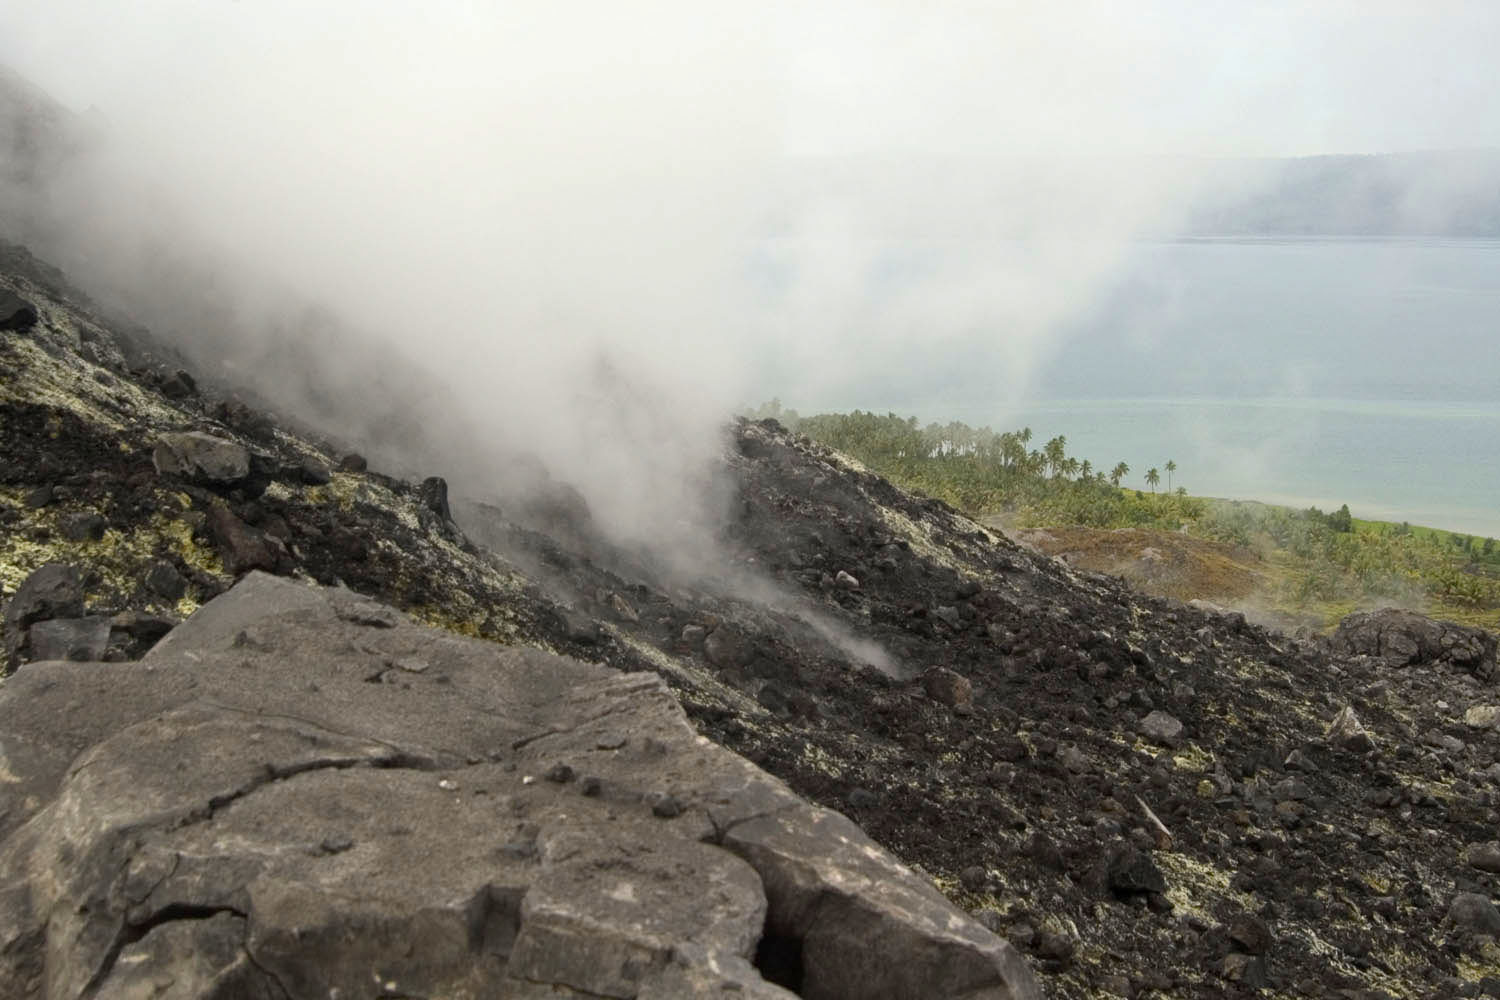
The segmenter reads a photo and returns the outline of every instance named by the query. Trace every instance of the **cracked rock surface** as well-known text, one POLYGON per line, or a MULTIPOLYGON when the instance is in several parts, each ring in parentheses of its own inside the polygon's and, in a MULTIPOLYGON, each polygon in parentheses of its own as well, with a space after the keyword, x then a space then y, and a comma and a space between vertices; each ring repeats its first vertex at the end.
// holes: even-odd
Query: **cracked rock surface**
POLYGON ((530 649, 507 649, 425 628, 357 595, 253 573, 174 630, 141 661, 125 664, 41 662, 24 665, 0 690, 0 996, 11 998, 607 997, 896 998, 916 996, 991 1000, 1040 996, 1022 958, 838 814, 809 804, 743 759, 696 735, 664 683, 652 673, 627 674, 530 649))

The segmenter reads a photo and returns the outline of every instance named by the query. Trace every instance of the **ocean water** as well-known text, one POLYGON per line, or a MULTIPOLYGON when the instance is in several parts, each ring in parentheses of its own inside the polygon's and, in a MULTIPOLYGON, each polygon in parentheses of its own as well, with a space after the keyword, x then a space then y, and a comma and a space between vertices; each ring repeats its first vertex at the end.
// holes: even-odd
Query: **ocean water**
POLYGON ((1495 452, 1500 439, 1500 404, 1471 402, 1359 400, 1298 397, 1233 400, 1193 398, 1060 400, 1034 406, 1019 418, 1041 435, 1066 434, 1070 452, 1107 471, 1118 461, 1127 461, 1132 471, 1125 484, 1145 490, 1144 472, 1154 465, 1162 473, 1161 488, 1167 487, 1166 461, 1172 459, 1178 467, 1171 481, 1195 494, 1250 499, 1331 510, 1347 502, 1355 516, 1420 524, 1500 538, 1500 463, 1495 452))
POLYGON ((957 419, 1000 427, 1031 426, 1040 437, 1066 434, 1070 453, 1106 470, 1122 459, 1133 468, 1128 483, 1144 489, 1143 473, 1172 459, 1179 467, 1173 482, 1199 494, 1334 508, 1347 502, 1356 516, 1399 520, 1500 538, 1500 242, 1490 240, 1250 239, 1139 244, 1113 287, 1056 338, 1054 351, 1037 372, 1027 399, 998 404, 982 376, 948 383, 913 410, 927 419, 957 419))

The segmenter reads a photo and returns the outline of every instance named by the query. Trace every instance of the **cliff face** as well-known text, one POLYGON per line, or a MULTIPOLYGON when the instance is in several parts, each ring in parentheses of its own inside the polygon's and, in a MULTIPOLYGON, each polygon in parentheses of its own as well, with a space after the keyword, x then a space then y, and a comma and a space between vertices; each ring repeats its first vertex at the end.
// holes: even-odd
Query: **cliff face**
MULTIPOLYGON (((517 499, 449 496, 442 478, 406 483, 213 387, 222 373, 185 371, 100 314, 59 275, 12 245, 0 251, 0 287, 24 305, 0 317, 0 583, 6 596, 5 645, 11 660, 145 661, 133 666, 25 665, 2 693, 18 713, 49 683, 99 684, 112 705, 157 698, 155 675, 195 679, 172 626, 255 572, 353 589, 457 635, 660 676, 699 733, 744 756, 814 803, 843 812, 983 924, 1018 946, 1050 995, 1226 996, 1266 988, 1308 997, 1371 989, 1411 997, 1476 994, 1496 971, 1494 892, 1497 758, 1493 641, 1393 620, 1328 646, 1298 642, 1230 617, 1134 594, 1113 578, 1082 574, 1009 543, 941 504, 910 496, 838 455, 764 422, 726 429, 721 469, 734 494, 713 566, 688 579, 649 553, 622 551, 594 532, 586 506, 562 483, 517 499)), ((777 916, 782 885, 746 851, 731 851, 760 881, 713 853, 738 925, 751 926, 757 890, 769 901, 768 978, 806 996, 971 996, 969 980, 926 993, 881 965, 884 988, 849 971, 818 978, 813 957, 845 935, 878 954, 892 937, 871 923, 812 942, 823 918, 777 916), (845 976, 864 993, 812 985, 845 976)), ((308 771, 302 810, 356 796, 425 794, 489 752, 425 723, 392 745, 401 760, 454 759, 406 769, 381 758, 382 721, 308 771)), ((75 927, 95 977, 201 950, 191 941, 258 941, 250 909, 189 894, 164 901, 161 913, 201 915, 202 928, 120 906, 75 927)), ((115 738, 105 705, 92 730, 47 748, 39 792, 4 784, 6 823, 22 824, 3 861, 9 884, 27 881, 40 863, 35 835, 82 792, 80 763, 115 738)), ((360 696, 445 694, 395 653, 350 635, 351 655, 379 663, 358 680, 360 696)), ((962 935, 1014 993, 1030 989, 997 941, 961 919, 962 935)), ((133 723, 165 714, 185 733, 225 727, 183 698, 131 714, 133 723)), ((283 640, 218 636, 222 672, 283 640)), ((52 878, 50 907, 87 896, 87 867, 52 878)), ((192 829, 163 835, 162 858, 211 854, 192 829)), ((802 832, 831 846, 857 833, 826 812, 802 832)), ((232 710, 253 715, 276 698, 240 677, 232 710)), ((304 787, 281 781, 243 799, 247 816, 304 787)), ((301 842, 267 816, 255 857, 301 842)), ((641 779, 626 796, 639 805, 653 792, 711 797, 713 782, 675 793, 641 779)), ((162 807, 170 814, 226 794, 215 784, 162 807)), ((0 950, 35 947, 35 924, 21 923, 0 950)), ((115 832, 80 830, 68 834, 115 851, 115 832)), ((527 797, 533 786, 510 787, 501 760, 495 795, 527 797)), ((603 675, 576 664, 585 702, 603 675)), ((744 957, 753 950, 738 938, 703 946, 744 957)), ((516 651, 495 656, 534 670, 541 661, 516 651)), ((566 780, 537 809, 564 809, 566 780)), ((329 871, 341 870, 358 849, 332 851, 329 871)), ((513 747, 517 769, 547 767, 513 747)), ((652 679, 640 696, 655 705, 663 688, 652 679)), ((709 822, 703 836, 722 849, 722 829, 709 822)), ((333 707, 315 725, 336 733, 333 707)))

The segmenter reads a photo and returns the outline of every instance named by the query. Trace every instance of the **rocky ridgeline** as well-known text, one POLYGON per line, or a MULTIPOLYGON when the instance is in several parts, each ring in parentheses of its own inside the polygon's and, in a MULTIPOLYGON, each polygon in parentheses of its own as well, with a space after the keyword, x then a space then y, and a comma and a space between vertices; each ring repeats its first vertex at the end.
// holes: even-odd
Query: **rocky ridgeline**
MULTIPOLYGON (((725 937, 689 939, 662 928, 645 963, 586 963, 651 976, 699 974, 715 949, 725 974, 807 996, 837 996, 834 979, 857 976, 815 945, 826 911, 787 918, 776 871, 732 846, 712 820, 720 763, 676 788, 666 765, 622 778, 602 765, 644 750, 556 743, 585 762, 472 743, 463 711, 449 723, 381 716, 387 703, 424 720, 485 671, 515 669, 515 685, 542 661, 578 680, 586 699, 663 704, 659 675, 699 733, 744 756, 813 803, 845 814, 981 925, 1014 945, 1049 996, 1475 997, 1499 989, 1500 709, 1493 635, 1396 611, 1353 617, 1329 639, 1296 641, 1216 610, 1151 598, 1012 545, 942 504, 909 495, 837 454, 765 422, 730 427, 720 469, 736 496, 715 566, 693 581, 667 575, 649 553, 622 551, 594 533, 586 505, 561 483, 526 498, 453 498, 440 478, 408 483, 372 470, 360 457, 245 405, 96 311, 55 273, 12 246, 0 254, 0 285, 20 302, 0 326, 0 567, 7 656, 23 665, 0 693, 22 720, 53 698, 81 721, 35 751, 0 728, 7 770, 44 790, 0 784, 12 833, 3 873, 22 921, 0 944, 0 957, 39 953, 39 934, 89 968, 79 990, 197 953, 225 958, 204 976, 265 976, 246 955, 287 956, 256 929, 333 925, 328 909, 284 887, 327 877, 340 901, 393 830, 426 829, 404 818, 372 832, 364 811, 408 817, 421 799, 453 834, 384 867, 400 885, 342 910, 373 936, 430 926, 444 976, 512 976, 520 941, 527 903, 553 898, 547 863, 566 865, 563 826, 524 817, 505 833, 521 856, 478 861, 455 802, 483 811, 506 799, 531 816, 571 815, 650 840, 680 826, 724 886, 725 937), (302 662, 277 634, 324 649, 295 623, 240 629, 206 654, 183 646, 201 622, 243 598, 234 581, 256 572, 327 586, 345 586, 455 634, 513 649, 425 637, 427 647, 467 651, 450 671, 378 638, 416 633, 339 619, 348 674, 279 673, 278 656, 302 662), (166 819, 71 805, 131 761, 103 750, 127 730, 142 741, 139 766, 196 775, 181 793, 136 776, 166 819), (218 729, 263 726, 273 773, 259 785, 199 754, 149 750, 163 723, 197 740, 218 729), (313 720, 336 753, 285 754, 286 715, 313 720), (457 871, 487 871, 525 896, 484 894, 438 865, 446 850, 457 871), (327 704, 394 728, 364 732, 290 706, 327 704), (751 950, 755 881, 726 856, 748 863, 767 902, 768 928, 751 950), (238 813, 264 826, 209 844, 208 830, 238 813), (470 958, 456 958, 456 899, 468 900, 470 958), (529 646, 624 670, 625 677, 520 651, 529 646), (212 879, 191 874, 234 842, 212 879), (131 882, 124 855, 154 862, 131 882), (283 895, 243 895, 262 876, 283 895), (208 719, 211 701, 243 713, 208 719), (56 917, 38 931, 39 898, 56 917)), ((940 978, 918 986, 878 962, 852 995, 939 996, 940 978)), ((970 949, 1025 989, 994 941, 954 916, 970 949)), ((840 925, 870 956, 884 953, 893 934, 859 921, 840 925)), ((841 831, 821 842, 830 865, 856 830, 828 813, 810 813, 841 831)), ((571 903, 611 907, 585 879, 571 903)), ((941 901, 901 878, 914 900, 941 901)))

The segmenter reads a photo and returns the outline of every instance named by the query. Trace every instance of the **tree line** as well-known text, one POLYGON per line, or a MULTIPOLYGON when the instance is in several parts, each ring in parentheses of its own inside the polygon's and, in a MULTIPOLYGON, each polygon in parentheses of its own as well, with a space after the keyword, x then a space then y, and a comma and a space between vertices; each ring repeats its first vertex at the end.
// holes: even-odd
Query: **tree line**
POLYGON ((1167 461, 1168 494, 1156 495, 1162 473, 1154 466, 1143 475, 1153 497, 1120 487, 1132 467, 1122 460, 1106 470, 1089 460, 1067 454, 1067 438, 1061 434, 1037 444, 1030 426, 1004 432, 959 422, 921 424, 916 417, 859 410, 803 416, 774 399, 746 413, 752 419, 774 419, 789 429, 846 453, 880 473, 972 511, 984 512, 1025 507, 1076 523, 1103 526, 1167 521, 1175 524, 1200 512, 1181 486, 1172 491, 1176 461, 1167 461))

